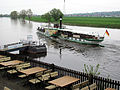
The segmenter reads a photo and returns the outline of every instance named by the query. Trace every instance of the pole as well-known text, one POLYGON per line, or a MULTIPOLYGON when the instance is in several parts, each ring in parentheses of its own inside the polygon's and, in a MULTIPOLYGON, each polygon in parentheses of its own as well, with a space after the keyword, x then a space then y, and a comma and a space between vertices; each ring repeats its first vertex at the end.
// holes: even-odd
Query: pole
POLYGON ((60 16, 60 29, 62 29, 62 16, 60 16))
POLYGON ((65 11, 63 11, 64 15, 66 14, 65 9, 65 0, 64 1, 64 6, 63 10, 65 11))

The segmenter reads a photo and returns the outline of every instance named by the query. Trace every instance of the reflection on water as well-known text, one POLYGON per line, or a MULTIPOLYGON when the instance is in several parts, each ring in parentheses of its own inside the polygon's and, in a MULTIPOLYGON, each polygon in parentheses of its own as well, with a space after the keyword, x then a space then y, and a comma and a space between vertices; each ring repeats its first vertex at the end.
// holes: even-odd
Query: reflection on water
POLYGON ((26 27, 30 29, 34 28, 33 27, 33 26, 32 22, 24 21, 21 19, 11 19, 10 18, 11 22, 12 25, 16 25, 20 24, 20 26, 25 27, 26 29, 26 27))
POLYGON ((11 17, 10 21, 11 19, 11 24, 17 25, 18 23, 18 19, 12 19, 11 17))
MULTIPOLYGON (((120 30, 118 29, 107 29, 108 30, 110 34, 110 37, 105 36, 105 39, 101 44, 105 46, 106 47, 98 47, 87 45, 83 45, 75 43, 73 43, 65 41, 59 41, 59 43, 53 41, 40 34, 37 31, 37 26, 41 25, 41 23, 31 22, 30 24, 29 21, 21 22, 21 20, 12 20, 8 18, 0 18, 0 45, 2 45, 10 43, 17 42, 21 39, 26 39, 27 35, 33 35, 33 40, 40 41, 41 43, 45 43, 47 46, 47 54, 42 56, 40 55, 28 55, 31 56, 33 58, 37 58, 37 60, 43 61, 49 63, 53 63, 57 65, 75 70, 80 71, 82 71, 84 67, 84 64, 96 66, 98 64, 100 64, 100 69, 98 70, 102 73, 100 75, 104 77, 106 77, 110 74, 110 78, 118 80, 120 80, 120 72, 119 68, 120 64, 120 30)), ((104 34, 105 30, 107 30, 104 28, 94 28, 86 27, 70 26, 66 26, 69 28, 77 30, 86 31, 92 31, 99 32, 101 35, 104 34)))
POLYGON ((25 27, 29 27, 27 28, 32 29, 33 25, 31 22, 23 21, 24 20, 20 20, 19 19, 21 26, 25 27))
POLYGON ((27 54, 23 53, 25 54, 21 53, 20 54, 20 55, 29 56, 30 59, 38 58, 42 58, 47 56, 47 53, 34 54, 30 54, 26 53, 27 54))

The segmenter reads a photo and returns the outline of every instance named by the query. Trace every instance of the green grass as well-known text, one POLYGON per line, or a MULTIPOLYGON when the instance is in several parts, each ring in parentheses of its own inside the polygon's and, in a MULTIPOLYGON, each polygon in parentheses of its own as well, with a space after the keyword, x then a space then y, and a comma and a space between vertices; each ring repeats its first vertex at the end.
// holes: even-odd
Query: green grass
POLYGON ((120 18, 110 17, 66 17, 63 19, 63 23, 72 25, 85 26, 96 27, 100 27, 115 28, 120 28, 120 18))
MULTIPOLYGON (((39 16, 35 16, 31 17, 30 21, 31 19, 31 21, 40 22, 47 22, 47 20, 43 19, 39 16)), ((25 18, 28 20, 28 17, 25 18)))
MULTIPOLYGON (((63 19, 63 23, 69 25, 84 26, 97 27, 112 28, 119 28, 120 30, 120 18, 114 17, 64 17, 63 19)), ((48 21, 39 17, 32 17, 31 19, 32 21, 41 22, 46 22, 48 21)), ((53 20, 52 21, 53 23, 53 20)))

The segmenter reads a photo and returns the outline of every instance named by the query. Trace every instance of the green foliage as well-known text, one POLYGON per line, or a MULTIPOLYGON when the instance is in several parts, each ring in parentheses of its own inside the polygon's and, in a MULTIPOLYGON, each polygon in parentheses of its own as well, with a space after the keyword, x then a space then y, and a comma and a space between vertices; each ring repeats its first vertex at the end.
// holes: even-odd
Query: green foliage
POLYGON ((50 12, 46 13, 45 14, 41 16, 41 18, 46 19, 48 22, 49 24, 51 21, 52 17, 50 13, 50 12))
POLYGON ((20 17, 23 18, 23 21, 27 15, 27 11, 25 10, 21 10, 20 13, 20 17))
POLYGON ((89 66, 85 64, 84 63, 84 68, 83 72, 87 73, 87 74, 95 76, 100 75, 100 72, 98 72, 99 66, 99 64, 97 64, 97 65, 94 69, 94 66, 89 65, 91 66, 89 66))
POLYGON ((31 17, 32 17, 33 13, 30 8, 29 10, 28 8, 27 12, 26 12, 29 19, 29 22, 31 17))
POLYGON ((18 15, 18 12, 16 11, 12 11, 10 15, 11 18, 13 19, 17 19, 18 15))
POLYGON ((44 19, 49 23, 53 21, 57 22, 60 18, 60 16, 63 16, 63 13, 58 9, 54 9, 56 8, 53 9, 49 12, 48 12, 41 16, 42 19, 44 19))
POLYGON ((2 13, 1 15, 0 13, 0 17, 3 17, 2 13))
POLYGON ((60 18, 60 16, 63 16, 63 13, 58 9, 55 8, 51 10, 50 13, 52 17, 55 21, 58 21, 60 18))

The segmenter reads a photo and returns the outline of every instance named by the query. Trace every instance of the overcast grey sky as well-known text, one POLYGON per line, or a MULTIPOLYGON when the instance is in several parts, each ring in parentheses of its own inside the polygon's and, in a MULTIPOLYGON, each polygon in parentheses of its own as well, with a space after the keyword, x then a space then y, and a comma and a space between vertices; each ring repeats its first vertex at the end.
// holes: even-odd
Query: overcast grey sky
MULTIPOLYGON (((10 12, 15 10, 19 12, 20 11, 23 9, 28 10, 26 9, 30 9, 32 10, 34 14, 40 14, 40 15, 45 13, 49 11, 54 8, 60 9, 63 13, 64 9, 64 0, 0 0, 0 14, 10 14, 10 12)), ((69 14, 72 13, 82 13, 93 12, 110 11, 120 11, 120 0, 65 0, 65 13, 69 14)))

